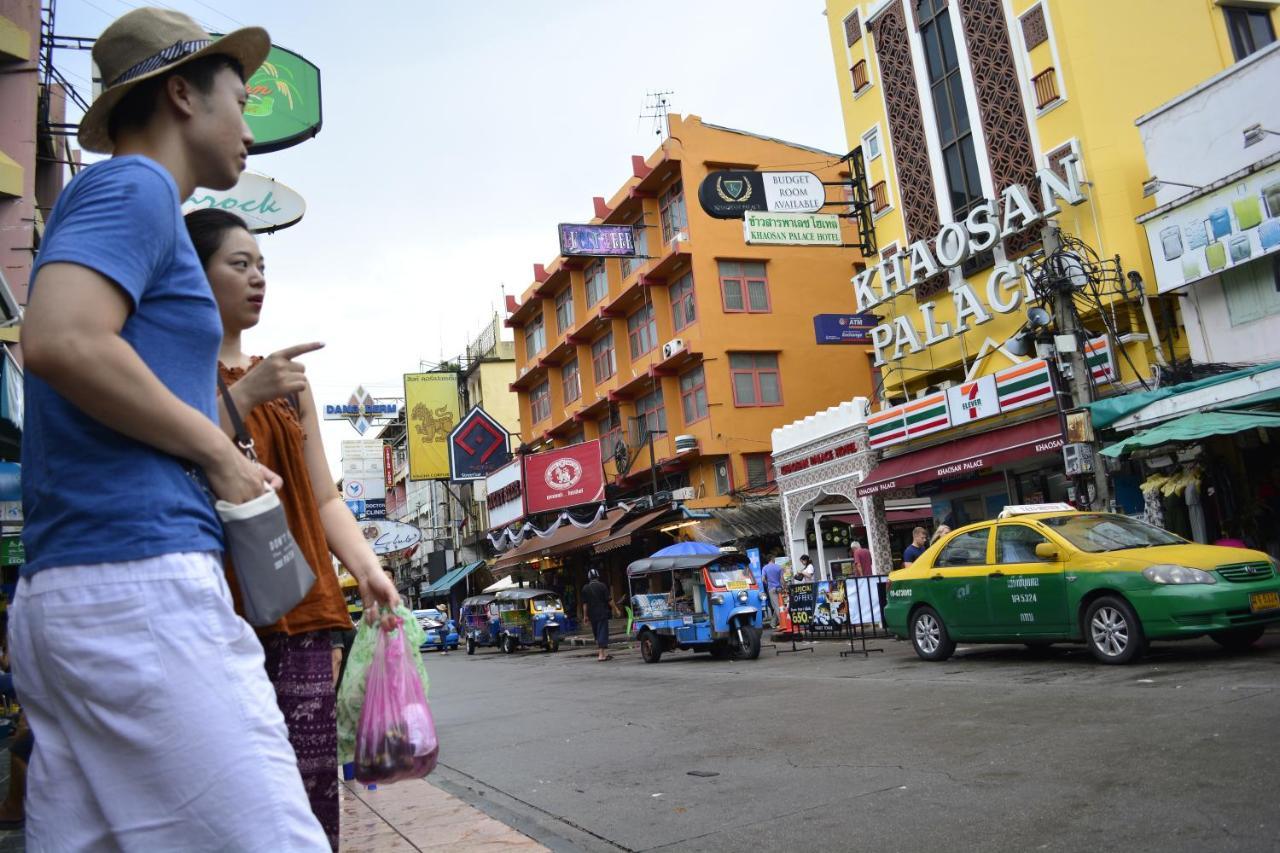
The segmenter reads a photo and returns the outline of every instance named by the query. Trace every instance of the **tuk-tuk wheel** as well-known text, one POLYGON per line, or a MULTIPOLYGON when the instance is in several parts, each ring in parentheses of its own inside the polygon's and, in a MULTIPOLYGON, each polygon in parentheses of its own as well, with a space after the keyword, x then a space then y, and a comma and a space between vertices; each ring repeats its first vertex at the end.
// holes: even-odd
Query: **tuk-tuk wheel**
POLYGON ((468 637, 466 640, 466 651, 468 655, 474 655, 476 650, 476 642, 474 637, 468 637))
POLYGON ((737 660, 754 660, 759 657, 761 646, 761 631, 750 625, 744 625, 731 632, 731 638, 729 642, 729 648, 732 657, 737 660))
POLYGON ((544 633, 544 642, 546 651, 550 653, 558 652, 560 642, 557 631, 549 630, 544 633))
POLYGON ((642 659, 647 663, 656 663, 660 660, 663 650, 660 638, 650 630, 646 630, 640 635, 639 642, 642 659))
POLYGON ((502 647, 505 654, 514 654, 517 649, 517 642, 515 637, 509 634, 504 636, 502 647))

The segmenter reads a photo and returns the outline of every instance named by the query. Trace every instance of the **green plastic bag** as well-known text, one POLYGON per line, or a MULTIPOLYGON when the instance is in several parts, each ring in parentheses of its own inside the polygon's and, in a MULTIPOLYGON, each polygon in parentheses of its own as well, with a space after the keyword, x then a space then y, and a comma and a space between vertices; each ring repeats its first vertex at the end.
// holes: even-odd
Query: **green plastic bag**
MULTIPOLYGON (((351 648, 337 698, 338 734, 338 764, 346 764, 354 761, 356 733, 364 700, 368 673, 376 645, 377 633, 381 629, 377 623, 371 624, 362 618, 358 626, 356 637, 351 648)), ((429 678, 419 650, 424 638, 424 632, 409 609, 401 605, 395 612, 402 621, 402 626, 396 630, 406 632, 409 650, 422 682, 424 693, 429 699, 429 678)))

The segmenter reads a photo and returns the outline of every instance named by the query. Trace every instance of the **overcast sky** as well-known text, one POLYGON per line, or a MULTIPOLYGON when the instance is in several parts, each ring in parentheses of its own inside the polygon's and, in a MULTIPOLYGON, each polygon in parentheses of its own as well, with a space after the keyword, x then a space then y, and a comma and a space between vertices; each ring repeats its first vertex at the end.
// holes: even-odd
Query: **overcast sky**
MULTIPOLYGON (((249 170, 269 175, 302 193, 309 208, 299 225, 262 239, 269 285, 262 324, 244 340, 248 351, 263 354, 300 341, 324 340, 327 349, 304 357, 318 402, 343 402, 358 383, 378 395, 401 396, 401 375, 458 354, 508 292, 519 296, 531 281, 533 262, 549 262, 557 252, 555 223, 590 219, 592 196, 610 197, 630 174, 630 154, 650 155, 658 143, 651 120, 642 120, 647 91, 672 90, 673 111, 834 151, 846 150, 822 0, 655 0, 646 4, 596 0, 474 3, 463 0, 378 0, 355 4, 330 0, 175 0, 165 5, 185 11, 215 32, 250 23, 267 27, 276 43, 306 56, 322 70, 324 125, 318 137, 284 151, 250 157, 249 170)), ((95 37, 116 17, 141 4, 121 0, 60 0, 57 34, 95 37)), ((54 62, 88 98, 89 55, 59 50, 54 62)), ((337 472, 339 440, 359 437, 343 422, 324 425, 331 466, 337 472)))

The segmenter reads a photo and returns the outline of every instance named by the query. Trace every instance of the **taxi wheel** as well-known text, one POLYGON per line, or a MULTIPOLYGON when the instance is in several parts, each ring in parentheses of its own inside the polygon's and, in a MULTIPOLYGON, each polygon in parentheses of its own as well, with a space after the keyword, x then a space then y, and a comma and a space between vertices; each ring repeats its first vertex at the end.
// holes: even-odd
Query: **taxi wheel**
POLYGON ((659 639, 652 631, 646 630, 641 635, 639 641, 641 655, 643 660, 647 663, 656 663, 660 661, 663 650, 659 639))
POLYGON ((920 658, 927 661, 943 661, 951 657, 956 647, 938 613, 931 607, 923 606, 912 615, 911 624, 911 636, 914 649, 920 658))
POLYGON ((1137 615, 1127 601, 1117 596, 1102 596, 1091 603, 1086 611, 1084 623, 1085 641, 1095 658, 1103 663, 1118 665, 1132 663, 1141 657, 1146 648, 1146 638, 1137 615))
POLYGON ((1253 646, 1263 635, 1266 627, 1262 625, 1229 630, 1210 634, 1210 638, 1216 643, 1228 651, 1244 651, 1253 646))
POLYGON ((469 655, 474 655, 476 650, 476 642, 474 637, 468 637, 466 641, 466 653, 469 655))

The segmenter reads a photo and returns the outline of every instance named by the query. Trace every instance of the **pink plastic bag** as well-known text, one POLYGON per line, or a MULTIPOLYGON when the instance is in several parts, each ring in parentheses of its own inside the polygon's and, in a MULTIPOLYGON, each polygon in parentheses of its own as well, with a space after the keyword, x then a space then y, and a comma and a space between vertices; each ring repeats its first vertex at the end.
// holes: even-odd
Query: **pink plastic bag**
POLYGON ((368 674, 364 702, 361 709, 355 744, 355 778, 363 784, 387 784, 401 780, 425 777, 436 767, 439 746, 433 718, 423 690, 422 683, 408 649, 405 630, 398 629, 392 632, 380 631, 368 674))

